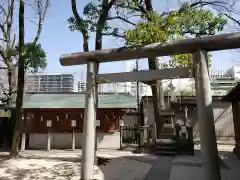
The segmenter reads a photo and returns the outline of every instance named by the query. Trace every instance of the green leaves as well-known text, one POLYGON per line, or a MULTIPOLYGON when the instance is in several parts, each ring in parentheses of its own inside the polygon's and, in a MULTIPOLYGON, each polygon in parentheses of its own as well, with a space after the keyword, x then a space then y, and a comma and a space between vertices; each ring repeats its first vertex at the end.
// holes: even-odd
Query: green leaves
POLYGON ((179 34, 183 36, 187 35, 191 35, 197 37, 203 36, 206 35, 213 35, 217 33, 215 32, 222 31, 224 27, 227 22, 227 20, 223 18, 222 14, 215 15, 210 11, 208 10, 191 8, 188 4, 184 4, 180 10, 176 13, 176 19, 175 23, 179 30, 179 34))
POLYGON ((71 31, 77 31, 84 32, 82 31, 91 32, 96 32, 100 28, 104 35, 105 34, 110 34, 114 36, 119 32, 119 28, 113 28, 106 20, 104 23, 100 22, 98 22, 101 15, 103 15, 103 12, 105 7, 103 6, 102 8, 102 0, 101 1, 97 1, 93 3, 88 3, 83 9, 83 17, 80 17, 80 23, 78 23, 74 17, 70 17, 68 20, 69 28, 71 31))
MULTIPOLYGON (((25 67, 25 71, 29 71, 34 72, 38 71, 40 69, 44 70, 47 66, 47 57, 45 51, 42 49, 40 44, 30 43, 26 43, 24 46, 24 51, 25 67)), ((15 60, 16 60, 14 64, 17 66, 18 66, 18 61, 19 57, 18 50, 19 46, 18 45, 13 48, 14 49, 9 49, 9 55, 11 52, 11 58, 15 60)))
MULTIPOLYGON (((168 63, 169 66, 172 67, 193 67, 192 54, 177 54, 179 55, 171 56, 171 58, 168 63)), ((211 64, 211 56, 212 56, 209 52, 208 55, 208 65, 210 68, 211 64)))
POLYGON ((157 42, 163 42, 169 39, 175 39, 181 37, 198 37, 206 35, 213 35, 218 31, 222 31, 227 21, 220 15, 214 16, 213 13, 207 10, 200 10, 192 8, 188 5, 184 5, 179 11, 174 11, 170 13, 162 15, 159 15, 155 13, 150 15, 151 21, 139 23, 134 29, 130 30, 126 33, 127 35, 127 44, 145 44, 157 42))
POLYGON ((75 18, 74 17, 70 17, 68 20, 69 25, 69 29, 72 31, 78 31, 87 30, 89 27, 89 23, 90 21, 82 19, 81 17, 80 22, 80 24, 77 23, 75 18))
POLYGON ((83 12, 83 14, 89 19, 92 21, 96 21, 96 19, 98 19, 101 13, 101 8, 100 4, 97 4, 89 3, 84 7, 83 12))
POLYGON ((169 34, 166 29, 166 23, 165 19, 159 16, 152 15, 151 17, 152 21, 148 22, 142 22, 136 25, 135 29, 130 30, 126 32, 126 41, 127 45, 144 45, 157 42, 163 42, 169 39, 169 34))
POLYGON ((47 61, 46 54, 43 49, 42 49, 40 44, 28 43, 26 44, 25 45, 25 51, 24 55, 25 61, 25 71, 28 70, 34 72, 38 71, 40 69, 44 70, 47 66, 47 61))
MULTIPOLYGON (((221 14, 215 15, 210 11, 208 10, 192 8, 187 4, 183 4, 181 8, 177 11, 173 11, 169 13, 164 13, 160 15, 156 13, 146 14, 143 19, 135 28, 130 30, 126 32, 126 44, 131 46, 134 45, 144 45, 157 42, 164 42, 168 40, 175 39, 183 39, 193 37, 197 37, 216 34, 218 31, 222 31, 227 21, 221 14), (146 16, 151 20, 146 22, 146 16)), ((172 56, 169 62, 169 66, 174 67, 192 67, 192 54, 183 54, 181 55, 172 56)), ((211 55, 209 55, 209 65, 211 64, 210 59, 211 55)))
POLYGON ((89 3, 84 7, 83 12, 83 13, 86 18, 87 19, 82 19, 84 18, 80 17, 80 22, 78 23, 75 18, 76 17, 71 17, 68 19, 69 29, 72 31, 78 31, 82 32, 85 31, 89 31, 94 32, 96 29, 96 22, 99 17, 100 13, 101 13, 101 9, 99 3, 99 2, 95 4, 91 3, 89 3))

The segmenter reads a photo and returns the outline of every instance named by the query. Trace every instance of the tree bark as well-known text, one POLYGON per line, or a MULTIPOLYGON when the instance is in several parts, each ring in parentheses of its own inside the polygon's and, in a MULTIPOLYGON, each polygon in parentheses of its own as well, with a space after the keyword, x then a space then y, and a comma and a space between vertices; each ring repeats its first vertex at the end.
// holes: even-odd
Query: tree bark
MULTIPOLYGON (((152 94, 152 98, 154 111, 154 116, 156 125, 157 133, 157 135, 158 137, 161 132, 161 130, 164 124, 163 118, 161 116, 161 112, 164 108, 165 106, 163 90, 162 85, 162 81, 160 80, 156 81, 153 81, 153 85, 151 85, 152 94)), ((154 70, 159 69, 158 65, 157 60, 156 58, 148 58, 148 61, 149 69, 154 70)))
POLYGON ((43 23, 45 19, 47 11, 48 8, 50 4, 50 0, 43 1, 41 0, 37 0, 37 9, 38 13, 37 11, 39 17, 38 26, 37 32, 35 37, 33 41, 33 44, 37 44, 38 41, 40 37, 42 31, 43 23))
POLYGON ((19 63, 18 78, 18 82, 17 87, 18 87, 16 103, 16 123, 13 136, 12 148, 10 154, 11 157, 15 157, 18 155, 19 151, 20 138, 22 121, 22 106, 23 102, 24 84, 24 77, 25 73, 24 68, 24 60, 25 62, 24 55, 24 0, 20 0, 19 5, 19 47, 18 52, 19 50, 19 63))
MULTIPOLYGON (((88 32, 85 28, 80 26, 81 28, 80 30, 83 37, 83 48, 84 52, 88 52, 89 50, 89 41, 88 41, 89 39, 88 32)), ((77 24, 81 25, 79 24, 81 24, 81 18, 77 10, 76 1, 77 0, 71 0, 72 11, 77 24)))
POLYGON ((6 24, 8 25, 1 24, 1 30, 4 35, 6 46, 5 52, 3 51, 1 51, 1 55, 4 62, 7 67, 8 79, 8 91, 7 104, 9 105, 13 104, 13 103, 15 100, 13 96, 13 95, 15 92, 16 85, 14 88, 14 82, 16 78, 15 75, 16 75, 14 72, 16 67, 14 67, 12 60, 12 56, 8 50, 12 48, 15 44, 14 45, 14 40, 12 43, 11 33, 13 21, 13 15, 14 7, 15 3, 13 2, 16 0, 11 0, 9 1, 8 2, 7 9, 5 12, 6 19, 5 19, 7 23, 6 24))
MULTIPOLYGON (((157 135, 158 137, 161 132, 162 128, 164 124, 164 121, 162 117, 161 116, 161 111, 164 110, 165 106, 164 96, 162 82, 163 81, 159 80, 154 82, 154 85, 151 86, 153 103, 154 113, 155 120, 157 131, 157 135)), ((157 59, 155 58, 148 58, 148 61, 149 69, 154 70, 160 69, 159 68, 159 64, 157 59)), ((153 12, 152 0, 145 0, 144 2, 146 7, 146 11, 142 13, 148 12, 147 13, 147 17, 148 21, 151 21, 150 15, 149 17, 148 14, 153 12)))
MULTIPOLYGON (((95 50, 101 50, 102 48, 102 32, 105 24, 107 20, 109 11, 112 7, 116 1, 117 0, 110 0, 112 1, 106 0, 102 0, 102 6, 101 13, 97 22, 96 36, 95 43, 95 50)), ((84 52, 88 52, 89 50, 89 44, 88 39, 89 41, 88 31, 83 27, 79 26, 82 28, 80 29, 83 39, 83 48, 84 52)), ((72 10, 74 17, 78 25, 79 24, 80 26, 81 23, 81 18, 77 10, 76 4, 76 0, 71 0, 72 10)), ((97 117, 98 101, 98 84, 99 83, 95 82, 95 93, 94 97, 95 101, 95 111, 97 117)), ((99 65, 100 64, 96 63, 95 68, 95 73, 98 74, 99 69, 99 65)), ((95 162, 99 162, 97 160, 96 151, 95 152, 95 162)), ((95 135, 95 147, 97 144, 97 138, 95 135)))
MULTIPOLYGON (((111 0, 109 3, 108 0, 102 0, 102 12, 99 18, 97 23, 98 25, 96 31, 95 48, 95 50, 101 50, 102 48, 102 42, 103 34, 102 36, 103 29, 108 17, 109 11, 112 7, 116 0, 111 0)), ((99 83, 95 82, 95 109, 96 115, 97 117, 98 101, 98 84, 99 83)), ((98 140, 97 133, 98 135, 97 130, 96 128, 95 143, 95 148, 97 151, 97 138, 98 140)), ((99 70, 99 63, 96 63, 95 71, 97 76, 99 70)), ((96 150, 95 152, 95 163, 97 163, 98 162, 97 157, 96 150)))
MULTIPOLYGON (((87 29, 84 29, 86 28, 80 26, 81 22, 81 18, 79 14, 77 9, 76 0, 71 0, 72 11, 77 24, 78 24, 81 29, 80 28, 81 35, 82 33, 83 43, 83 50, 84 52, 88 52, 89 50, 89 37, 87 29)), ((94 156, 95 156, 94 158, 94 162, 97 162, 97 158, 96 151, 95 149, 94 156)), ((95 105, 97 101, 96 97, 95 96, 95 105)), ((95 139, 95 147, 96 145, 96 138, 95 139)), ((98 67, 94 67, 97 68, 98 70, 98 67)), ((93 72, 96 72, 96 68, 95 71, 93 72)), ((94 90, 97 91, 97 89, 94 90)), ((96 96, 96 95, 97 94, 93 95, 96 96)), ((96 135, 94 136, 96 137, 96 135)), ((95 82, 94 83, 95 85, 95 82)), ((96 150, 96 147, 95 148, 96 150)))
MULTIPOLYGON (((111 0, 109 3, 108 0, 102 0, 102 11, 97 23, 98 25, 96 30, 95 49, 96 50, 101 50, 102 48, 102 33, 105 22, 106 23, 108 16, 109 11, 115 2, 117 0, 111 0)), ((89 51, 89 47, 88 38, 89 40, 88 32, 86 29, 82 28, 80 30, 82 34, 83 38, 83 48, 84 52, 88 52, 89 51)), ((74 16, 77 23, 77 24, 81 24, 81 18, 77 10, 76 4, 76 0, 72 0, 72 11, 74 16)), ((95 82, 95 111, 97 114, 98 102, 98 83, 95 82)), ((95 71, 97 75, 98 74, 99 68, 99 64, 97 63, 95 67, 95 71)), ((96 150, 95 153, 95 162, 97 162, 96 155, 96 150)), ((95 140, 95 146, 97 143, 97 136, 95 140)))
POLYGON ((12 100, 11 96, 12 97, 13 88, 12 85, 12 79, 13 73, 12 72, 12 68, 8 68, 8 97, 7 104, 11 104, 12 100))

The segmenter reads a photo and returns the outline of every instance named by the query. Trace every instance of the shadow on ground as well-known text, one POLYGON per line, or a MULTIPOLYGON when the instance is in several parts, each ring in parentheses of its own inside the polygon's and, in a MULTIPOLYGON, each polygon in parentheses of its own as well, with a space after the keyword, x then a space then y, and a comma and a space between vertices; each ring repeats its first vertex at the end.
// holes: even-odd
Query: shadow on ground
MULTIPOLYGON (((113 179, 126 180, 158 180, 160 176, 162 180, 168 180, 173 166, 190 167, 202 167, 201 156, 201 152, 196 150, 195 156, 159 157, 148 155, 138 155, 134 154, 115 156, 110 154, 109 152, 108 157, 100 154, 98 162, 100 165, 93 170, 96 175, 96 179, 113 180, 113 179), (192 159, 194 161, 185 161, 188 159, 192 159)), ((51 180, 57 179, 58 180, 72 180, 79 179, 81 166, 80 165, 81 156, 67 158, 65 157, 40 157, 34 156, 24 157, 20 157, 16 159, 8 159, 7 155, 0 155, 0 179, 3 180, 51 180)), ((219 158, 221 169, 237 173, 240 175, 238 171, 240 163, 232 152, 220 151, 219 154, 219 158)), ((237 180, 234 175, 230 180, 237 180)))
MULTIPOLYGON (((21 156, 15 159, 8 159, 7 155, 5 155, 0 157, 0 179, 3 180, 51 180, 57 179, 60 180, 70 180, 79 179, 81 166, 80 165, 81 156, 66 158, 68 157, 36 157, 38 156, 21 157, 21 156)), ((104 157, 104 155, 99 155, 98 162, 99 166, 98 166, 93 170, 96 175, 96 179, 102 179, 106 180, 117 179, 136 179, 143 180, 147 174, 153 164, 155 163, 156 159, 155 157, 147 155, 143 155, 139 156, 133 155, 117 157, 113 155, 109 155, 108 157, 104 157)))

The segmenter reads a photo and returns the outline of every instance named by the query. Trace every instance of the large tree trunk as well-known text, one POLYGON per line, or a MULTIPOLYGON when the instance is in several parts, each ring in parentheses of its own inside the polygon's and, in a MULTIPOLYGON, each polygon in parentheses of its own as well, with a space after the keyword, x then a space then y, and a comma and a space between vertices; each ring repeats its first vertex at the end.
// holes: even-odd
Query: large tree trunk
MULTIPOLYGON (((89 38, 87 29, 85 29, 85 27, 80 26, 81 28, 80 30, 82 34, 83 40, 83 48, 84 52, 88 52, 89 50, 89 38)), ((82 21, 81 22, 81 18, 77 10, 76 0, 71 0, 72 11, 75 19, 76 19, 76 23, 80 25, 82 21)))
POLYGON ((8 70, 8 99, 7 104, 10 105, 12 101, 12 94, 13 90, 12 83, 13 77, 12 79, 13 75, 13 74, 12 70, 13 72, 12 68, 9 67, 8 70))
POLYGON ((8 71, 8 90, 9 96, 8 105, 15 103, 15 100, 16 96, 14 96, 14 93, 16 93, 16 67, 14 67, 13 62, 12 55, 7 51, 13 47, 13 46, 11 38, 11 29, 13 24, 13 20, 14 8, 15 0, 10 0, 12 1, 8 1, 8 4, 7 9, 8 7, 7 15, 7 19, 6 34, 6 46, 7 52, 5 56, 4 60, 7 65, 8 71))
MULTIPOLYGON (((105 24, 107 20, 109 11, 113 5, 116 1, 117 0, 109 0, 111 1, 106 0, 102 0, 102 9, 101 14, 98 20, 97 25, 98 25, 96 30, 95 49, 96 50, 101 50, 102 48, 102 32, 105 24)), ((89 51, 89 47, 88 38, 89 40, 88 31, 82 27, 81 27, 80 31, 81 31, 83 38, 83 48, 84 52, 88 52, 89 51)), ((72 10, 74 16, 77 23, 77 24, 81 24, 81 18, 77 10, 76 4, 76 0, 71 0, 72 10)), ((97 114, 98 104, 98 85, 99 84, 95 83, 95 108, 97 114)), ((97 62, 95 68, 96 71, 94 71, 98 74, 99 69, 99 65, 97 62)), ((96 150, 95 153, 95 162, 97 162, 96 150)), ((95 136, 96 137, 95 142, 95 147, 97 144, 97 137, 95 136)))
MULTIPOLYGON (((157 128, 157 134, 159 135, 161 132, 162 128, 164 124, 163 118, 161 116, 161 111, 164 110, 165 106, 164 96, 162 82, 163 81, 159 80, 157 81, 153 81, 154 85, 151 86, 153 103, 154 111, 154 115, 157 128)), ((148 14, 153 12, 152 0, 145 0, 144 2, 147 10, 141 13, 145 13, 147 16, 148 21, 151 21, 151 16, 148 16, 148 14)), ((159 64, 157 59, 155 58, 148 58, 148 61, 149 69, 154 70, 160 69, 159 68, 159 64)))
MULTIPOLYGON (((112 7, 116 0, 111 0, 110 2, 107 0, 102 0, 102 12, 99 18, 97 23, 98 25, 96 31, 95 48, 95 50, 101 50, 102 48, 102 37, 103 39, 102 33, 103 29, 108 17, 109 11, 112 7)), ((95 86, 95 110, 97 116, 98 104, 98 84, 96 81, 95 86)), ((99 63, 96 63, 95 71, 97 75, 99 71, 99 63)), ((96 129, 95 144, 95 148, 97 151, 97 139, 98 139, 97 135, 97 131, 96 129)), ((95 162, 99 162, 98 161, 97 155, 95 150, 95 162)))
MULTIPOLYGON (((8 49, 12 49, 14 45, 12 41, 11 35, 13 22, 13 18, 14 10, 15 0, 8 0, 6 8, 2 7, 3 16, 3 20, 1 30, 3 34, 4 40, 1 40, 4 45, 3 46, 0 51, 1 55, 1 58, 6 66, 7 66, 8 86, 6 90, 6 103, 9 107, 10 106, 15 104, 16 96, 15 97, 16 89, 16 85, 15 87, 16 81, 16 67, 14 67, 13 62, 11 51, 8 49)), ((13 125, 15 122, 15 113, 13 110, 11 120, 13 125)))
MULTIPOLYGON (((81 30, 80 30, 82 34, 83 40, 83 48, 84 52, 88 52, 89 50, 89 43, 88 39, 89 40, 88 32, 83 26, 81 30)), ((81 24, 81 18, 77 10, 76 0, 71 0, 72 10, 74 17, 76 20, 77 24, 81 24)), ((97 97, 98 90, 96 85, 95 87, 95 104, 96 106, 95 107, 97 111, 98 98, 97 97)), ((95 134, 95 150, 96 148, 97 142, 97 138, 95 134)), ((94 156, 95 156, 94 160, 95 158, 95 162, 96 164, 97 160, 96 150, 94 156)), ((97 64, 95 72, 98 72, 99 67, 98 67, 99 65, 97 64)))
POLYGON ((22 106, 23 102, 24 84, 24 77, 25 73, 24 62, 25 61, 24 56, 24 0, 20 0, 19 9, 19 63, 18 78, 18 82, 17 87, 18 87, 16 103, 16 122, 13 137, 12 148, 10 154, 11 157, 14 157, 18 155, 19 151, 20 138, 22 122, 22 106))
MULTIPOLYGON (((163 118, 161 116, 161 110, 163 110, 165 106, 163 90, 162 85, 162 81, 160 80, 156 81, 153 81, 151 87, 152 93, 152 97, 154 112, 154 116, 157 129, 157 133, 158 137, 164 124, 163 118)), ((154 70, 159 69, 158 63, 156 58, 149 58, 148 61, 149 69, 154 70)))
POLYGON ((11 105, 16 103, 16 99, 17 85, 18 69, 18 67, 14 66, 16 67, 12 67, 8 69, 8 84, 9 90, 8 88, 9 94, 9 98, 8 105, 11 105))

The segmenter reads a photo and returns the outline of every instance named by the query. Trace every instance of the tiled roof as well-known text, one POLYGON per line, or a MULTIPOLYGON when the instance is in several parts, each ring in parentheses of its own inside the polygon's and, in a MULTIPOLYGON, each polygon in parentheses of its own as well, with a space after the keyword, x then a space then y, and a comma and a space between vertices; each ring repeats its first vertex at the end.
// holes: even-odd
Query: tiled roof
POLYGON ((221 99, 224 101, 231 102, 235 101, 239 101, 240 99, 240 83, 237 83, 233 88, 229 90, 227 94, 221 99))
MULTIPOLYGON (((84 108, 85 106, 85 95, 82 93, 26 93, 24 97, 23 108, 29 108, 27 109, 34 108, 84 108)), ((128 94, 124 93, 117 93, 119 94, 111 93, 104 93, 100 94, 99 95, 99 108, 135 108, 137 105, 136 98, 128 94)))

